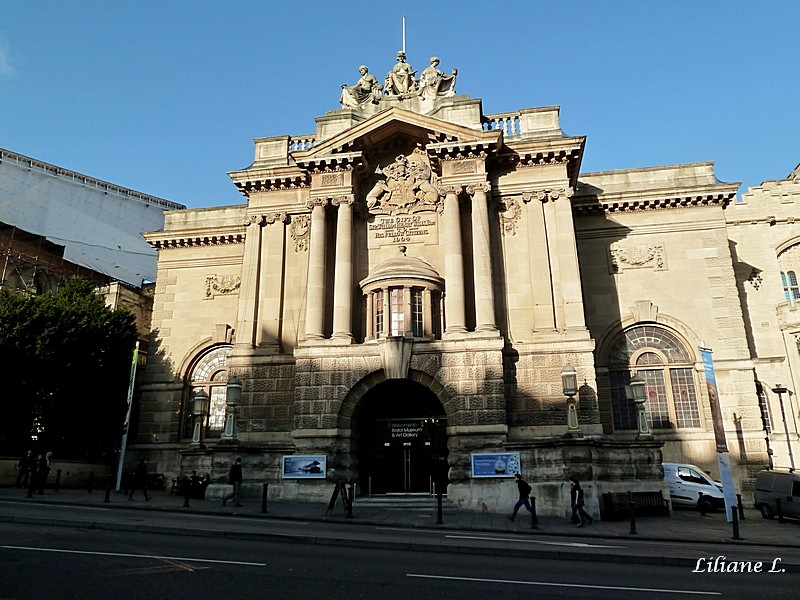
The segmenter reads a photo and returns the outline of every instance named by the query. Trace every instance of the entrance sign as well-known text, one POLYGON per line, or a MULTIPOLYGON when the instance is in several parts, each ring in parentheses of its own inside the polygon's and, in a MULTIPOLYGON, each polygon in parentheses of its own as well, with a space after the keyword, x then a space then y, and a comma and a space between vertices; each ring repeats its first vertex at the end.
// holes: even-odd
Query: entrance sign
POLYGON ((473 478, 481 478, 514 477, 515 474, 520 472, 520 457, 519 453, 473 453, 471 456, 473 478))
POLYGON ((419 438, 422 435, 423 429, 421 421, 416 421, 394 422, 390 422, 390 430, 391 438, 395 439, 399 438, 400 439, 410 440, 419 438))
POLYGON ((324 479, 326 475, 326 471, 327 455, 287 455, 282 457, 283 462, 282 475, 282 479, 324 479))

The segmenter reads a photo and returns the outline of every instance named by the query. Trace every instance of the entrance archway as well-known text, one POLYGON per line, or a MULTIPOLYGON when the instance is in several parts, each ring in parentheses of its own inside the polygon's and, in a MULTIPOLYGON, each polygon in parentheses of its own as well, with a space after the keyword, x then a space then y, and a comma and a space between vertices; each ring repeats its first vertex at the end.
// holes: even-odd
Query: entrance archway
POLYGON ((420 383, 404 379, 383 381, 363 396, 353 417, 358 443, 359 473, 362 491, 371 494, 420 494, 446 490, 448 469, 447 456, 446 414, 436 395, 420 383))

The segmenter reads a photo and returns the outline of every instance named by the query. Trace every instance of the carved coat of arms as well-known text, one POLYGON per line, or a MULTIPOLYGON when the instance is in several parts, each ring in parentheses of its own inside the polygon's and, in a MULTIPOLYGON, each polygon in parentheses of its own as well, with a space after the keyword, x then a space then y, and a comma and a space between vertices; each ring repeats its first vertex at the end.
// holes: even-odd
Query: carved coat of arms
POLYGON ((385 179, 378 180, 366 197, 366 205, 372 214, 394 214, 413 213, 422 210, 437 210, 441 196, 437 186, 438 178, 432 169, 429 158, 425 152, 417 148, 409 156, 399 155, 392 163, 375 171, 385 179))

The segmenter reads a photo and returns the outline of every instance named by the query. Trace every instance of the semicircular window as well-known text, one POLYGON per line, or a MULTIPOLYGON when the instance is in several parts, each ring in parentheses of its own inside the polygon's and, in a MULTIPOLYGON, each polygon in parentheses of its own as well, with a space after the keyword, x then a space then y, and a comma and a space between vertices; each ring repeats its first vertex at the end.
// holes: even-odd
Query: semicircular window
POLYGON ((192 409, 192 399, 196 390, 202 389, 210 396, 209 413, 205 418, 206 435, 210 437, 220 436, 224 428, 226 405, 226 386, 228 378, 227 360, 232 348, 230 345, 214 347, 199 357, 190 371, 188 393, 185 400, 184 413, 184 436, 190 437, 192 433, 193 420, 192 409))
POLYGON ((671 331, 655 325, 637 325, 622 332, 611 345, 608 356, 610 391, 615 430, 629 430, 637 428, 636 406, 626 393, 626 387, 633 372, 639 375, 645 380, 646 388, 645 412, 651 429, 671 429, 698 428, 702 426, 700 415, 693 359, 685 344, 671 331))

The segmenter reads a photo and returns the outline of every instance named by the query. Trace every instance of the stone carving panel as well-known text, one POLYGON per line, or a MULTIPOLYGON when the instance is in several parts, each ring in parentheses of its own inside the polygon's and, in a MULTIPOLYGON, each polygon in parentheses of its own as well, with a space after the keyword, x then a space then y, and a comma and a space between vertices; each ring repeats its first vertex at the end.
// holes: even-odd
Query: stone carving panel
POLYGON ((241 283, 241 276, 224 276, 212 275, 206 277, 206 288, 205 299, 212 299, 216 296, 238 294, 241 283))
POLYGON ((292 215, 290 221, 289 231, 291 239, 294 241, 294 245, 295 252, 305 252, 309 249, 310 235, 310 215, 292 215))
POLYGON ((667 270, 667 264, 665 250, 663 245, 660 244, 656 245, 643 245, 624 248, 619 245, 612 246, 609 250, 609 273, 620 273, 625 269, 648 268, 658 271, 662 271, 667 270))

